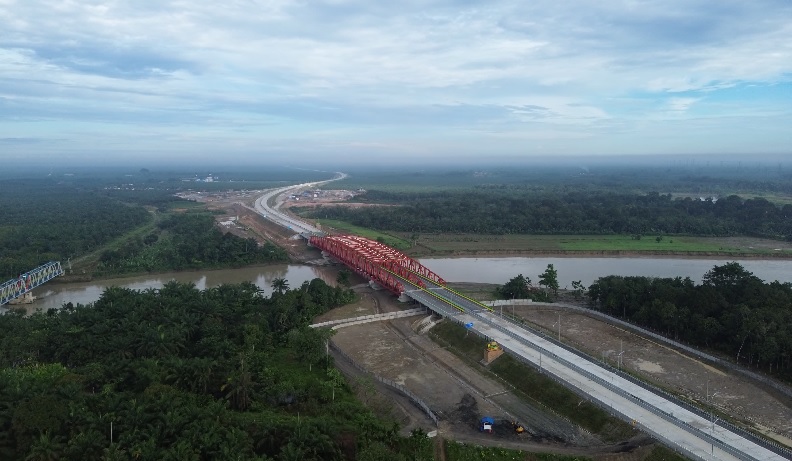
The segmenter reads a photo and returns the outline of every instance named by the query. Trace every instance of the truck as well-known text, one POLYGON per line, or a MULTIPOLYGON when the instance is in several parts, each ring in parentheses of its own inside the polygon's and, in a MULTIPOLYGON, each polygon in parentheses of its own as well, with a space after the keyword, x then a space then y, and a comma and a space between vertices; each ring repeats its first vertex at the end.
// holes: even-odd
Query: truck
POLYGON ((479 428, 480 432, 488 433, 490 434, 493 432, 494 420, 493 418, 488 416, 483 416, 480 421, 479 428))

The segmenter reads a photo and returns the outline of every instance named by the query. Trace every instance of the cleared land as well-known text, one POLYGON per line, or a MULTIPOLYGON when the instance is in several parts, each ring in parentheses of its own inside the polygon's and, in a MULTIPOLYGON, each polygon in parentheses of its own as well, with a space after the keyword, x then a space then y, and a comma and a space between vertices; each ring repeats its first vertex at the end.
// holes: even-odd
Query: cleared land
MULTIPOLYGON (((431 341, 428 336, 416 333, 411 318, 394 321, 368 324, 341 329, 335 337, 336 344, 372 372, 402 384, 427 402, 446 422, 440 426, 441 434, 448 439, 522 449, 529 451, 587 455, 596 459, 645 460, 649 453, 637 443, 628 443, 620 448, 600 439, 592 440, 565 429, 565 418, 549 413, 540 417, 533 413, 545 403, 534 404, 532 410, 519 410, 517 401, 530 408, 531 397, 518 398, 518 392, 491 375, 492 367, 484 368, 466 358, 467 353, 460 349, 431 341), (489 412, 505 421, 512 414, 532 429, 529 436, 517 436, 506 430, 495 437, 482 437, 475 429, 475 416, 489 412), (567 438, 576 447, 569 452, 561 440, 567 438), (626 451, 617 458, 609 458, 618 450, 626 451), (550 418, 551 424, 540 418, 550 418)), ((712 407, 717 415, 732 415, 733 420, 744 423, 786 444, 792 443, 792 406, 788 400, 747 378, 729 373, 638 335, 584 314, 570 312, 557 306, 534 304, 515 307, 515 314, 536 325, 556 332, 559 311, 561 316, 563 340, 594 356, 615 364, 617 355, 624 349, 623 362, 628 371, 690 399, 706 403, 706 393, 716 393, 712 407)), ((333 311, 321 320, 357 316, 403 308, 390 294, 360 287, 362 298, 360 303, 333 311)), ((466 293, 488 293, 493 286, 465 284, 466 293)), ((421 425, 420 418, 413 417, 411 426, 421 425)), ((502 377, 509 374, 501 369, 502 377)))

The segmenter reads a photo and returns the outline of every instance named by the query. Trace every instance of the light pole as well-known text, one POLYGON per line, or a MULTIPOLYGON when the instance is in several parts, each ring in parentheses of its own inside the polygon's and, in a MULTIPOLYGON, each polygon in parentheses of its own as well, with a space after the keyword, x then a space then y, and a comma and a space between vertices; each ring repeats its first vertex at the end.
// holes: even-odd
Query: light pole
MULTIPOLYGON (((558 327, 558 341, 561 342, 561 314, 559 310, 558 315, 558 319, 557 323, 558 327)), ((556 323, 554 323, 553 326, 556 326, 556 323)))
POLYGON ((711 442, 711 456, 714 456, 714 427, 717 420, 714 416, 714 411, 713 406, 710 402, 710 399, 714 398, 719 392, 714 392, 711 394, 709 394, 709 380, 707 380, 706 389, 706 399, 707 403, 710 408, 711 418, 711 438, 713 439, 711 442))

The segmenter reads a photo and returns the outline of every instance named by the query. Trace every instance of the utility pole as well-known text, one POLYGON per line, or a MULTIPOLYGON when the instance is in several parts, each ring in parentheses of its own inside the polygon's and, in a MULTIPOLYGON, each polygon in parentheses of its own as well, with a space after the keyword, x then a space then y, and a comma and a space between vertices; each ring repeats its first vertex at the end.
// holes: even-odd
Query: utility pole
MULTIPOLYGON (((714 427, 716 420, 714 416, 714 411, 713 406, 710 402, 710 399, 715 397, 719 392, 714 392, 711 394, 709 394, 709 380, 707 380, 706 385, 706 399, 707 403, 710 407, 711 421, 711 436, 713 440, 714 438, 714 427)), ((714 456, 714 441, 711 444, 711 456, 714 456)))
POLYGON ((559 310, 558 315, 558 341, 561 342, 561 314, 559 310))

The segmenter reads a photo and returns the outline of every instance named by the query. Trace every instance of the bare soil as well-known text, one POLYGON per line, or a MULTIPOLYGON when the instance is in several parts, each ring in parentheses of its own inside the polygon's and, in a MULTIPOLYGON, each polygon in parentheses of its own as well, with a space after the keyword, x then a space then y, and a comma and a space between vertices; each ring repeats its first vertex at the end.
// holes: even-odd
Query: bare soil
MULTIPOLYGON (((337 345, 370 371, 403 385, 422 398, 443 420, 439 429, 440 436, 455 440, 535 451, 588 455, 603 460, 633 461, 643 459, 645 439, 624 442, 623 446, 607 446, 558 417, 519 401, 504 385, 472 368, 413 329, 414 318, 341 328, 333 339, 337 345), (476 422, 483 413, 497 417, 506 428, 509 419, 518 419, 530 429, 520 437, 508 430, 485 436, 477 431, 476 422)), ((787 445, 792 445, 792 403, 746 377, 730 374, 673 349, 584 314, 570 312, 551 305, 515 306, 515 314, 550 331, 556 331, 561 312, 561 338, 595 357, 603 358, 614 366, 622 350, 622 363, 627 370, 672 391, 706 403, 708 394, 716 411, 729 414, 787 445)), ((238 201, 217 205, 238 217, 243 228, 234 230, 243 236, 269 240, 285 248, 294 261, 317 263, 321 260, 318 252, 293 237, 294 233, 265 220, 238 201)), ((434 429, 428 419, 402 395, 383 385, 375 386, 377 399, 371 398, 371 384, 361 380, 362 373, 336 360, 356 387, 359 396, 406 428, 421 427, 428 431, 434 429)), ((362 297, 358 303, 335 310, 317 321, 391 311, 405 308, 390 294, 360 286, 357 290, 362 297)), ((765 244, 761 239, 749 242, 741 238, 733 243, 747 246, 765 244)), ((491 288, 481 286, 480 297, 487 298, 491 288)))
POLYGON ((709 396, 709 403, 717 412, 727 414, 745 423, 787 445, 792 445, 792 409, 789 400, 761 384, 741 375, 733 374, 688 356, 677 350, 583 313, 574 312, 548 304, 534 304, 515 307, 515 315, 556 335, 558 330, 559 313, 562 340, 585 352, 614 366, 619 364, 618 356, 622 354, 621 366, 631 373, 637 375, 670 391, 700 402, 706 405, 709 396))
MULTIPOLYGON (((441 419, 438 436, 463 442, 512 448, 530 451, 593 456, 598 459, 641 460, 645 450, 639 448, 651 442, 642 434, 633 439, 614 445, 605 444, 596 437, 544 408, 523 401, 515 395, 507 385, 472 368, 452 353, 440 347, 424 335, 415 333, 414 325, 425 317, 414 317, 386 322, 373 323, 338 329, 333 339, 335 344, 369 371, 402 385, 425 401, 441 419), (478 432, 478 420, 485 415, 491 416, 497 420, 495 433, 486 435, 478 432), (511 424, 516 419, 527 428, 526 433, 519 435, 514 433, 511 424), (619 452, 621 457, 603 458, 619 452)), ((361 285, 356 290, 361 296, 357 303, 337 309, 315 320, 320 321, 399 310, 408 307, 400 303, 389 293, 370 289, 361 285)), ((416 407, 404 404, 402 399, 390 416, 408 425, 406 429, 421 427, 428 432, 436 428, 424 415, 415 413, 416 407)), ((360 372, 350 366, 342 369, 353 383, 360 379, 360 372)), ((378 389, 385 395, 392 395, 397 403, 402 396, 388 387, 378 389)), ((337 363, 343 362, 344 358, 336 357, 337 363)))

